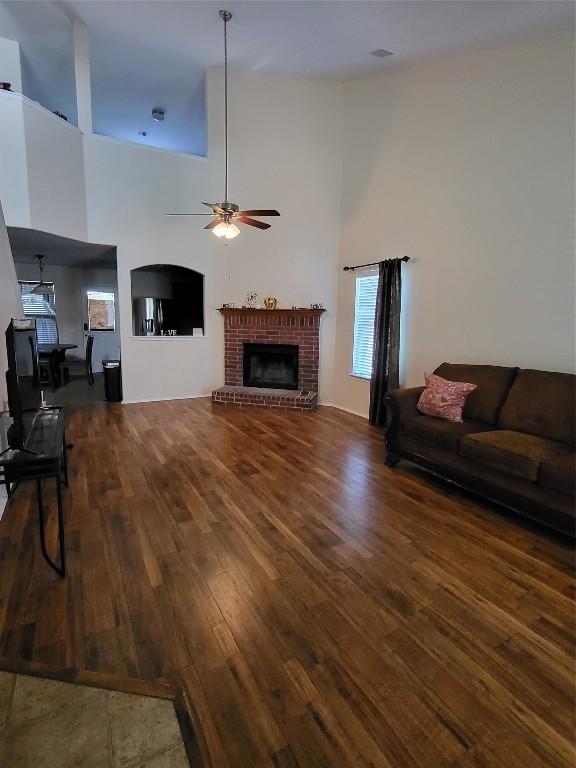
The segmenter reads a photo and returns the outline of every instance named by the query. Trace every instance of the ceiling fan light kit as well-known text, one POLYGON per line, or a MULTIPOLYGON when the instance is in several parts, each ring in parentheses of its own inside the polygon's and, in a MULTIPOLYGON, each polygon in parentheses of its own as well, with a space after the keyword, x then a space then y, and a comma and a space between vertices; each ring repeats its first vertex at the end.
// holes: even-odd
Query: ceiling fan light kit
POLYGON ((240 232, 240 230, 233 222, 219 221, 219 223, 214 227, 212 229, 213 234, 218 237, 228 239, 232 239, 236 237, 240 232))
POLYGON ((210 230, 217 237, 227 240, 235 238, 241 232, 235 222, 245 224, 260 229, 268 229, 271 225, 253 218, 252 216, 266 217, 280 215, 276 209, 248 210, 240 210, 238 205, 228 201, 228 65, 227 42, 227 25, 233 16, 230 11, 220 10, 219 15, 224 24, 224 144, 225 186, 224 202, 218 203, 212 203, 202 202, 202 204, 212 209, 212 214, 204 213, 170 213, 169 216, 214 216, 213 220, 203 229, 210 230))

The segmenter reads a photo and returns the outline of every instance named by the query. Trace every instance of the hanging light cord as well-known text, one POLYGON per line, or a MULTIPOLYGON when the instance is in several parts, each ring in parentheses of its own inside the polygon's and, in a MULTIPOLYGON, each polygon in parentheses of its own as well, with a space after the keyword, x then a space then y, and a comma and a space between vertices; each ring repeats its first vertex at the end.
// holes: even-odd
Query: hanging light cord
POLYGON ((227 55, 227 24, 231 17, 231 14, 227 11, 221 11, 221 16, 224 22, 224 88, 225 132, 225 202, 228 202, 228 78, 227 55))

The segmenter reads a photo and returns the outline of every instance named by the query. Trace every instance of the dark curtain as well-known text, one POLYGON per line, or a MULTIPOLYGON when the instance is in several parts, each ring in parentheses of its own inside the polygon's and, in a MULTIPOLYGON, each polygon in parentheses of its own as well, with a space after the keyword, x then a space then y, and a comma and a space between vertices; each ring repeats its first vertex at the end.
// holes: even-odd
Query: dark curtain
POLYGON ((379 262, 379 281, 375 315, 373 361, 370 395, 370 403, 369 420, 372 425, 380 426, 385 424, 386 412, 383 400, 386 392, 399 387, 400 314, 401 310, 401 272, 402 260, 398 258, 379 262))

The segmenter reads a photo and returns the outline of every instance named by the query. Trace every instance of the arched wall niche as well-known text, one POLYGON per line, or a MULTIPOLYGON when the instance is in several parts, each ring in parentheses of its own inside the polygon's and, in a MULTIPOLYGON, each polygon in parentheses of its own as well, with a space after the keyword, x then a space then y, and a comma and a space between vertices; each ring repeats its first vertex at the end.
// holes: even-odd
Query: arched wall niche
POLYGON ((168 264, 153 264, 131 269, 131 284, 133 335, 154 337, 189 336, 203 336, 205 332, 204 289, 204 275, 192 269, 168 264))

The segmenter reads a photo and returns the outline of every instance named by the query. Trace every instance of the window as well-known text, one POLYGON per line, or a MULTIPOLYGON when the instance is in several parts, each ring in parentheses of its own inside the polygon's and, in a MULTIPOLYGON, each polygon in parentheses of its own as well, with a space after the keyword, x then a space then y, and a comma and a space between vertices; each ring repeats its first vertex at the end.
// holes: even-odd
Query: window
MULTIPOLYGON (((55 294, 45 295, 32 293, 33 288, 38 285, 38 281, 19 281, 23 307, 25 316, 36 319, 37 340, 39 344, 47 344, 58 343, 58 330, 55 309, 55 294)), ((54 283, 48 283, 53 286, 54 283)))
POLYGON ((88 321, 88 330, 93 331, 115 331, 115 296, 113 292, 95 291, 87 290, 87 301, 88 307, 87 311, 88 321))
POLYGON ((372 363, 374 336, 374 323, 379 277, 377 268, 368 268, 361 271, 356 271, 355 296, 354 337, 352 374, 370 380, 372 372, 372 363))

